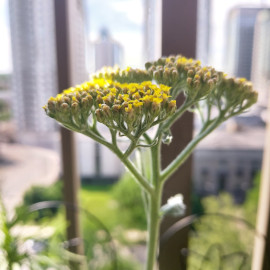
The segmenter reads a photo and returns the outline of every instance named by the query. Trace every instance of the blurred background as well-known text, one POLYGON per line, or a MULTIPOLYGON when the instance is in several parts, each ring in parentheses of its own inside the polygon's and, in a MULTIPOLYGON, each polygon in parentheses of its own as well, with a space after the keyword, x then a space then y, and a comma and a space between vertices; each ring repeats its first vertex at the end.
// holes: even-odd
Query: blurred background
MULTIPOLYGON (((244 77, 253 82, 255 88, 259 93, 259 101, 249 112, 230 120, 199 144, 193 155, 192 184, 192 213, 215 212, 223 211, 227 214, 235 215, 255 225, 264 140, 267 102, 270 89, 270 0, 197 0, 197 11, 196 58, 201 60, 203 65, 210 65, 233 76, 244 77)), ((51 119, 46 116, 42 108, 50 96, 56 96, 58 89, 57 60, 54 0, 0 0, 0 195, 8 215, 16 213, 21 206, 44 200, 59 200, 63 199, 62 190, 61 139, 59 126, 51 119)), ((161 56, 161 11, 162 4, 160 0, 77 0, 75 14, 72 18, 72 24, 76 30, 70 45, 76 60, 72 64, 72 84, 78 84, 88 79, 90 74, 104 66, 143 67, 145 62, 153 60, 161 56)), ((77 164, 82 185, 80 189, 79 199, 83 207, 88 209, 107 226, 116 240, 125 269, 140 269, 145 259, 145 232, 146 224, 139 196, 133 194, 137 189, 119 161, 109 150, 80 134, 76 134, 77 164), (129 212, 131 206, 135 210, 129 212)), ((190 236, 190 249, 195 251, 188 254, 189 269, 196 269, 210 246, 215 248, 217 238, 225 241, 224 254, 231 253, 242 250, 246 256, 234 256, 236 263, 241 264, 244 257, 245 269, 250 269, 254 232, 242 224, 205 216, 199 225, 195 224, 190 236), (222 232, 226 223, 226 239, 222 232)), ((92 264, 92 269, 104 269, 99 260, 105 257, 98 245, 103 241, 101 229, 83 216, 82 221, 83 232, 90 231, 89 244, 86 253, 92 264)), ((64 222, 63 211, 51 214, 57 224, 64 222)), ((194 132, 200 127, 195 115, 194 124, 194 132)), ((213 259, 213 265, 203 269, 217 269, 213 259)))

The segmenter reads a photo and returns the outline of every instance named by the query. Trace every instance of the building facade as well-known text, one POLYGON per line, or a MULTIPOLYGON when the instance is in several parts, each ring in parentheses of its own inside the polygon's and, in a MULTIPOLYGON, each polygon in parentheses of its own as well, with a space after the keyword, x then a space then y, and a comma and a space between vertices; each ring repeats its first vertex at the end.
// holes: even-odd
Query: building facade
POLYGON ((228 25, 227 32, 227 51, 226 64, 227 70, 229 74, 238 77, 243 77, 249 80, 251 79, 252 54, 253 48, 253 42, 255 25, 257 17, 260 11, 264 9, 263 7, 248 7, 245 6, 241 7, 237 7, 232 9, 229 15, 227 25, 228 25))
POLYGON ((54 24, 54 0, 49 0, 45 1, 39 0, 27 0, 23 1, 17 0, 9 0, 10 26, 12 49, 13 72, 12 77, 13 106, 14 118, 18 132, 37 132, 37 133, 55 130, 56 126, 52 120, 45 116, 42 108, 49 96, 55 95, 57 91, 56 53, 54 24))
POLYGON ((251 78, 255 89, 259 92, 258 101, 258 105, 266 109, 267 105, 270 95, 270 9, 268 9, 260 12, 258 15, 255 26, 254 41, 254 48, 252 57, 252 65, 251 78))

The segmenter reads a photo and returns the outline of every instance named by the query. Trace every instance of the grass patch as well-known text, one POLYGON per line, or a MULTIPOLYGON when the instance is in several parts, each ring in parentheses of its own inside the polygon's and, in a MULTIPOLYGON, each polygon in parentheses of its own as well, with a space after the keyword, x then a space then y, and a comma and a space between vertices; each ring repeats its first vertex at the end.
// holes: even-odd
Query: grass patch
POLYGON ((107 186, 102 186, 82 185, 80 192, 80 203, 82 208, 85 209, 95 216, 110 230, 117 226, 121 221, 119 214, 119 207, 117 202, 112 196, 112 186, 106 185, 107 186))

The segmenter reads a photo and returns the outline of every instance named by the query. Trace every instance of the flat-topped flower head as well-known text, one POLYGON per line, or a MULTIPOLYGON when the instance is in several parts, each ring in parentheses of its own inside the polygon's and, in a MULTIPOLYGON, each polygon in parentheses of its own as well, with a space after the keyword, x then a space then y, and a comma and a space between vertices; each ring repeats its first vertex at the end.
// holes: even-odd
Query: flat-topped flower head
MULTIPOLYGON (((222 72, 218 72, 212 67, 202 67, 200 61, 178 55, 159 59, 154 62, 146 63, 146 70, 128 68, 124 69, 107 67, 93 75, 91 80, 80 85, 66 89, 63 93, 49 99, 48 104, 44 108, 47 114, 69 128, 81 132, 92 128, 91 123, 98 121, 110 128, 116 130, 130 138, 138 137, 151 127, 164 121, 165 131, 182 113, 182 109, 177 110, 176 114, 170 118, 176 110, 176 98, 182 92, 185 97, 185 110, 193 110, 199 107, 199 102, 207 103, 208 112, 214 106, 228 118, 244 111, 257 101, 257 92, 253 90, 252 84, 244 79, 227 78, 222 72)), ((162 126, 158 131, 163 132, 162 126)))
POLYGON ((63 91, 63 93, 49 99, 48 103, 43 107, 48 115, 68 127, 73 127, 76 129, 84 129, 89 128, 89 120, 90 116, 95 118, 100 122, 111 128, 119 131, 124 134, 133 135, 141 130, 146 130, 154 125, 163 121, 173 114, 176 109, 176 101, 172 100, 169 92, 171 87, 163 85, 155 85, 148 81, 141 83, 120 83, 98 78, 63 91))

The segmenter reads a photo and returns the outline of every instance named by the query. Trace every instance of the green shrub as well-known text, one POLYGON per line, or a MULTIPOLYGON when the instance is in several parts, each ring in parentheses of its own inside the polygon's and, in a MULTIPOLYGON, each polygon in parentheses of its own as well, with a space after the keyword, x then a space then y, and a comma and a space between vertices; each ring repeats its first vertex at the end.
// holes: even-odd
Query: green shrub
POLYGON ((243 207, 234 204, 231 195, 227 194, 222 194, 217 197, 213 196, 206 197, 202 201, 206 215, 201 217, 198 221, 194 223, 195 231, 190 233, 189 244, 188 269, 196 270, 197 269, 207 269, 211 270, 218 269, 232 269, 232 264, 235 269, 250 269, 251 260, 250 260, 253 247, 254 231, 250 229, 244 221, 243 207), (216 215, 207 215, 207 213, 216 213, 216 215))
POLYGON ((112 195, 119 205, 119 210, 125 212, 123 216, 128 220, 124 221, 132 227, 136 227, 142 229, 146 229, 146 220, 143 203, 141 194, 141 190, 138 184, 134 180, 131 175, 127 171, 122 177, 114 186, 112 191, 112 195))
POLYGON ((204 208, 203 206, 201 197, 199 197, 196 193, 192 193, 191 196, 191 213, 194 214, 198 214, 200 215, 204 213, 204 208))
POLYGON ((0 121, 6 121, 10 119, 11 115, 10 107, 8 105, 5 101, 1 100, 0 101, 0 121))
POLYGON ((253 188, 248 191, 247 194, 244 204, 243 203, 245 217, 251 224, 255 225, 257 209, 258 205, 259 196, 260 184, 261 174, 259 171, 255 177, 253 184, 253 188))
MULTIPOLYGON (((63 197, 62 190, 62 185, 63 187, 62 181, 56 181, 56 182, 49 186, 50 187, 40 186, 34 186, 25 193, 23 199, 22 205, 16 208, 16 213, 20 212, 25 208, 33 204, 44 201, 62 201, 63 197)), ((44 217, 50 217, 54 216, 57 212, 59 208, 48 208, 43 210, 37 211, 34 215, 35 220, 38 220, 44 217)))

